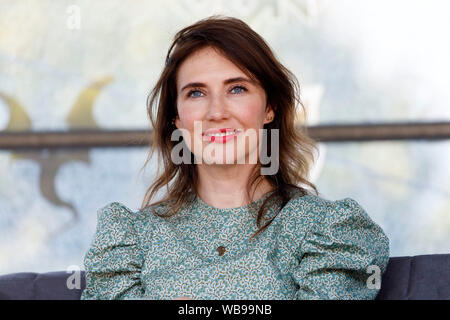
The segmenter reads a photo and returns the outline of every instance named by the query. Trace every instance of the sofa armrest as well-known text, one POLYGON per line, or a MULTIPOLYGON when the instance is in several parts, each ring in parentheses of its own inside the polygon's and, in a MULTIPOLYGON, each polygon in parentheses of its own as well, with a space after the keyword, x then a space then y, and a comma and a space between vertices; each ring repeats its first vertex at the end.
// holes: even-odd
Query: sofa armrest
POLYGON ((381 289, 376 299, 379 300, 450 300, 450 254, 435 254, 431 255, 424 255, 405 257, 396 257, 390 258, 387 269, 382 278, 381 289))
POLYGON ((62 271, 57 272, 39 273, 22 273, 8 274, 0 276, 0 299, 5 300, 76 300, 80 299, 81 294, 85 287, 85 278, 83 270, 80 274, 81 279, 80 284, 80 288, 69 289, 67 285, 67 280, 73 274, 62 271))

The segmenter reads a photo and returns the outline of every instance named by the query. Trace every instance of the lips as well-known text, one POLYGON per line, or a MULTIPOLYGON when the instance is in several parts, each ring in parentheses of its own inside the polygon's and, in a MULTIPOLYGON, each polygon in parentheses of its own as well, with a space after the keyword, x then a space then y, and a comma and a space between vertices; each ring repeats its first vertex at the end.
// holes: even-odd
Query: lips
POLYGON ((204 131, 202 135, 204 136, 207 135, 220 133, 233 132, 237 130, 233 128, 212 128, 210 129, 206 129, 208 130, 204 131))
POLYGON ((202 139, 203 141, 212 142, 225 143, 238 136, 242 131, 241 129, 227 128, 212 128, 214 129, 209 129, 202 133, 202 139), (231 134, 223 135, 213 135, 216 134, 223 134, 225 133, 229 133, 231 134))

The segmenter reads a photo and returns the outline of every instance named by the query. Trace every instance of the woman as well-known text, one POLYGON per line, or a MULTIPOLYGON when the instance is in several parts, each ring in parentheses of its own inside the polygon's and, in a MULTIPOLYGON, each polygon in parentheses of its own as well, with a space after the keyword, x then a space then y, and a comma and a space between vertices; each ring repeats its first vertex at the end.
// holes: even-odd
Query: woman
POLYGON ((97 231, 91 247, 85 256, 86 288, 81 296, 85 299, 374 299, 378 291, 369 278, 374 271, 379 270, 378 277, 385 271, 389 255, 389 240, 378 225, 373 222, 359 204, 351 198, 333 201, 319 197, 317 190, 306 178, 313 158, 314 142, 294 126, 298 96, 298 85, 294 75, 279 63, 262 38, 239 19, 214 16, 200 21, 178 32, 168 53, 165 67, 148 100, 148 113, 154 129, 154 137, 149 159, 157 149, 164 169, 147 191, 140 210, 135 213, 120 203, 112 203, 99 210, 97 231), (165 198, 155 203, 150 202, 161 188, 166 190, 165 198))

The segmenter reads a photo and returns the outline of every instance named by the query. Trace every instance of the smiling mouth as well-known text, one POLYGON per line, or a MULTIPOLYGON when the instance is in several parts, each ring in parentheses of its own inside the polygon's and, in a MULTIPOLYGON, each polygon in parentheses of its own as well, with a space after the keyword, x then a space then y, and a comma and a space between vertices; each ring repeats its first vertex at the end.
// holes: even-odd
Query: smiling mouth
POLYGON ((241 129, 236 129, 232 130, 226 130, 223 132, 211 133, 207 133, 202 135, 202 141, 210 142, 225 143, 237 137, 242 131, 241 129))

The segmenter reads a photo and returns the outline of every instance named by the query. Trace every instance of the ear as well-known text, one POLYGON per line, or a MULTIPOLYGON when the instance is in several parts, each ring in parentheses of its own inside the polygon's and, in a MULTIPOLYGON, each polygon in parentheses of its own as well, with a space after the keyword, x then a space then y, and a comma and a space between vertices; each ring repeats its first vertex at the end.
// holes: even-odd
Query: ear
POLYGON ((181 123, 179 118, 180 117, 176 116, 174 122, 175 125, 179 130, 180 128, 181 123))
POLYGON ((275 112, 274 112, 272 107, 270 106, 269 105, 266 109, 266 111, 264 123, 265 124, 272 122, 275 116, 275 112))

